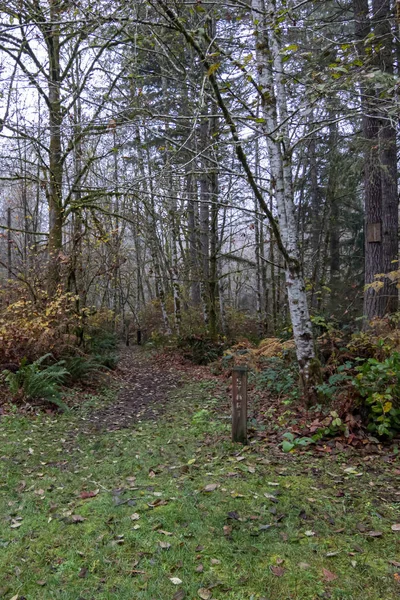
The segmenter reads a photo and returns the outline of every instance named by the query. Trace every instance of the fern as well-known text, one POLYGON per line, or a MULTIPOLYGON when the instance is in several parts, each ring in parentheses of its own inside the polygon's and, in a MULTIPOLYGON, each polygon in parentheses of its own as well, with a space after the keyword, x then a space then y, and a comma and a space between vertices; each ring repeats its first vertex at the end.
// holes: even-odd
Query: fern
POLYGON ((72 383, 76 382, 80 380, 84 380, 91 374, 95 373, 100 370, 101 366, 100 362, 95 358, 90 359, 84 356, 73 356, 66 359, 65 366, 68 372, 68 383, 72 383))
POLYGON ((28 364, 26 359, 23 359, 17 372, 13 373, 9 371, 5 371, 5 380, 8 385, 10 392, 14 395, 20 394, 29 400, 43 399, 54 404, 67 411, 67 407, 62 401, 59 388, 69 374, 67 369, 64 366, 64 360, 54 365, 46 366, 42 365, 52 354, 47 354, 30 364, 28 364))

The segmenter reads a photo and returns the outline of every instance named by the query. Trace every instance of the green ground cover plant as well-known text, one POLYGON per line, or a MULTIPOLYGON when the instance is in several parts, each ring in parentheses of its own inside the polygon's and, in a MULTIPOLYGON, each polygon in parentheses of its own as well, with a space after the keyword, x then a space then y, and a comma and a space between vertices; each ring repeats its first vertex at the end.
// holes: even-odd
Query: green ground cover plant
POLYGON ((0 419, 0 599, 53 600, 133 600, 225 599, 230 600, 314 600, 325 597, 334 600, 394 600, 400 593, 399 470, 392 458, 385 461, 380 457, 316 456, 308 447, 289 455, 261 440, 244 447, 229 442, 229 421, 221 408, 227 399, 216 387, 215 381, 186 384, 171 395, 167 411, 159 421, 138 422, 132 427, 116 431, 93 428, 91 416, 115 400, 116 390, 108 390, 98 396, 87 396, 72 413, 29 417, 15 413, 0 419))

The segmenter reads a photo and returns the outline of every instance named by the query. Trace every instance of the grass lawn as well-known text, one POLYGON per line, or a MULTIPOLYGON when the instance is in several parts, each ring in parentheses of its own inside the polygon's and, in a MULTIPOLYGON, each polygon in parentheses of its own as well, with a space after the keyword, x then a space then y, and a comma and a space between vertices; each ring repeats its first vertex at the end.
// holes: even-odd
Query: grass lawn
POLYGON ((196 382, 174 391, 167 411, 157 422, 141 422, 134 428, 117 431, 96 431, 91 425, 91 414, 102 404, 112 401, 112 392, 84 401, 80 409, 67 414, 27 418, 16 414, 0 419, 0 598, 35 600, 135 600, 229 599, 308 600, 330 598, 337 600, 388 600, 400 597, 400 534, 391 527, 400 522, 399 465, 380 457, 363 459, 346 455, 317 457, 311 453, 283 455, 260 440, 244 448, 229 442, 229 420, 213 409, 224 400, 216 394, 213 382, 196 382))

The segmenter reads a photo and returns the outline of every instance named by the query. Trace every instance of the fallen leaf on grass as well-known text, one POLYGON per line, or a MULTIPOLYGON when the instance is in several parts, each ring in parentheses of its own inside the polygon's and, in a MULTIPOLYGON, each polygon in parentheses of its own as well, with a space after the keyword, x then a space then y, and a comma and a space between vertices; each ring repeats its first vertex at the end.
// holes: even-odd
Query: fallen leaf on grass
POLYGON ((150 503, 147 505, 151 508, 156 508, 160 506, 162 506, 168 504, 168 503, 166 500, 162 499, 157 499, 151 503, 150 503))
POLYGON ((344 469, 344 472, 348 474, 360 475, 361 473, 354 467, 348 467, 344 469))
POLYGON ((197 593, 199 597, 203 600, 210 600, 212 596, 212 592, 209 589, 205 588, 200 588, 197 593))
POLYGON ((140 519, 140 515, 137 513, 133 513, 130 518, 132 521, 136 521, 140 519))
POLYGON ((83 579, 87 577, 88 571, 89 570, 85 567, 82 567, 78 574, 78 577, 83 579))
POLYGON ((285 571, 286 570, 282 567, 278 566, 270 566, 270 569, 273 574, 278 577, 282 577, 284 575, 285 571))
POLYGON ((36 584, 42 587, 46 585, 46 581, 44 580, 40 580, 36 582, 36 584))
POLYGON ((241 519, 240 518, 239 514, 235 511, 230 511, 232 512, 228 512, 227 517, 230 519, 237 520, 241 519))
POLYGON ((23 492, 26 487, 26 482, 27 481, 23 480, 19 483, 21 484, 17 487, 16 491, 20 493, 23 492))
POLYGON ((171 582, 175 585, 180 585, 182 582, 182 580, 177 577, 173 577, 169 578, 171 582))
POLYGON ((203 564, 199 564, 196 568, 195 571, 199 573, 202 573, 204 571, 204 567, 203 564))
POLYGON ((393 560, 389 560, 388 563, 393 566, 397 568, 400 568, 400 562, 398 561, 393 560))
POLYGON ((300 566, 298 567, 304 570, 306 570, 310 568, 310 565, 309 564, 304 562, 300 562, 298 566, 300 566))
POLYGON ((308 530, 304 532, 304 535, 308 537, 312 537, 316 535, 314 531, 308 530))
POLYGON ((169 550, 167 549, 171 548, 171 544, 167 542, 161 541, 159 543, 160 548, 162 549, 169 550))
POLYGON ((91 491, 82 491, 80 495, 80 498, 83 499, 89 499, 94 497, 98 495, 100 490, 98 489, 91 491))
POLYGON ((203 489, 204 492, 212 492, 214 491, 219 487, 218 484, 207 484, 203 489))
POLYGON ((135 569, 131 570, 129 574, 132 576, 135 576, 142 575, 146 574, 146 572, 142 570, 138 570, 135 569))
POLYGON ((230 536, 232 532, 232 526, 225 525, 223 528, 223 532, 225 536, 230 536))
POLYGON ((20 522, 13 520, 11 525, 10 527, 14 529, 19 528, 22 524, 22 522, 20 522))
POLYGON ((400 532, 400 524, 396 524, 392 525, 391 530, 392 528, 392 531, 396 532, 400 532))
POLYGON ((160 533, 166 536, 171 536, 174 534, 172 533, 171 532, 160 529, 159 530, 158 528, 157 533, 160 533))
POLYGON ((370 531, 366 534, 370 537, 374 538, 378 538, 383 536, 383 533, 379 531, 370 531))
POLYGON ((173 600, 182 600, 185 598, 186 594, 187 593, 183 590, 178 590, 174 595, 172 599, 173 600))
POLYGON ((70 519, 72 523, 79 523, 85 521, 85 518, 80 515, 76 514, 77 515, 71 515, 71 517, 70 519))
POLYGON ((277 498, 273 495, 268 493, 264 493, 264 497, 274 502, 277 502, 277 498))
POLYGON ((19 596, 18 594, 17 594, 13 596, 10 600, 18 600, 19 596))
POLYGON ((331 582, 337 579, 338 576, 334 573, 324 568, 322 569, 323 573, 323 577, 326 582, 331 582))
POLYGON ((120 545, 123 545, 125 542, 124 538, 124 534, 120 535, 117 535, 115 541, 114 539, 111 543, 112 546, 120 545))

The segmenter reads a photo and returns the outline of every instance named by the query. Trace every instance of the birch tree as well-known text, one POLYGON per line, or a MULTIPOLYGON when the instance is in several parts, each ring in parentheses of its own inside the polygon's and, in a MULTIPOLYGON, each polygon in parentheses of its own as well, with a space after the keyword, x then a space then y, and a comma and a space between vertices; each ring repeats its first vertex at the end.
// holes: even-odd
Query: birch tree
MULTIPOLYGON (((210 59, 201 37, 195 35, 185 27, 182 21, 166 2, 158 0, 156 4, 161 7, 166 17, 183 35, 190 46, 196 51, 206 70, 218 106, 231 133, 237 155, 261 208, 265 211, 275 235, 280 250, 284 257, 287 292, 291 319, 301 380, 304 389, 311 394, 315 383, 319 378, 319 368, 315 357, 314 340, 304 281, 300 259, 293 199, 291 150, 288 132, 288 118, 287 99, 281 50, 279 18, 274 1, 265 3, 261 0, 253 0, 252 5, 253 22, 256 41, 256 68, 259 79, 254 88, 260 96, 263 115, 262 131, 267 141, 270 160, 272 192, 275 196, 278 216, 278 225, 261 191, 240 139, 237 126, 224 98, 216 74, 219 65, 210 59)), ((251 73, 245 74, 251 78, 251 73)), ((212 46, 212 39, 208 42, 212 46)))

